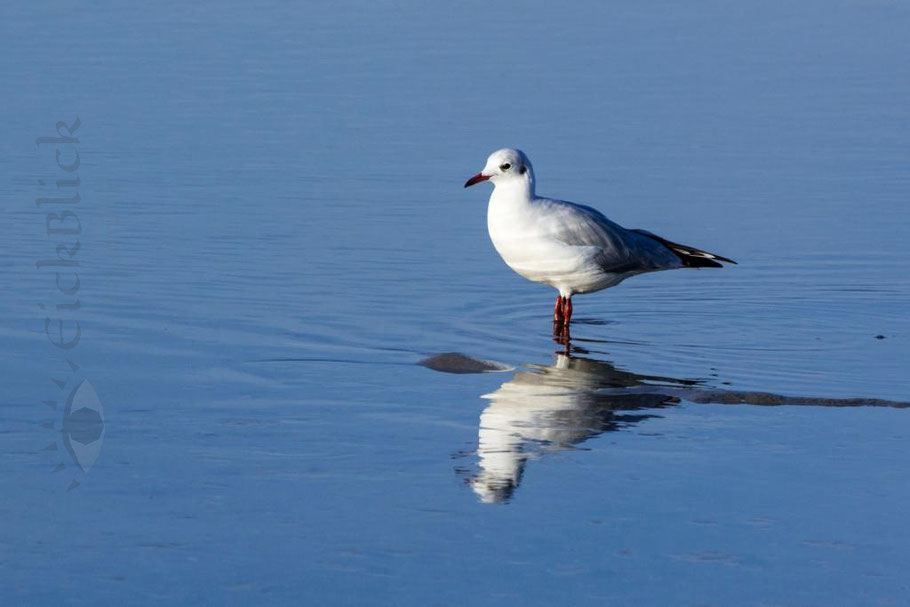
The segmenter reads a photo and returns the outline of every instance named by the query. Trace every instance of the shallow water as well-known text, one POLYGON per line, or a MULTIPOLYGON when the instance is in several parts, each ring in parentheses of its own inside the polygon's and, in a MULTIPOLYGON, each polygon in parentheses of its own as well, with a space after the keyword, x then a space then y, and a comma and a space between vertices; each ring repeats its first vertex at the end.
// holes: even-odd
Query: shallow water
POLYGON ((897 2, 832 3, 546 7, 475 3, 435 7, 212 5, 74 10, 55 3, 8 9, 0 27, 11 52, 0 54, 8 119, 0 139, 4 200, 3 395, 0 436, 0 596, 5 604, 603 604, 901 604, 907 592, 910 409, 910 356, 909 174, 910 10, 897 2), (571 348, 552 340, 552 292, 514 276, 498 259, 486 235, 484 186, 461 189, 491 150, 520 145, 534 161, 541 193, 592 204, 619 222, 735 258, 741 265, 718 271, 675 271, 633 278, 612 291, 576 298, 571 348), (71 191, 54 182, 79 176, 79 292, 63 295, 47 265, 74 236, 47 236, 47 198, 71 191), (57 168, 54 151, 74 144, 35 144, 78 116, 80 165, 72 174, 57 168), (452 352, 497 364, 496 372, 452 374, 418 363, 452 352), (80 343, 66 351, 49 344, 44 320, 58 313, 81 325, 80 343), (104 417, 73 417, 81 403, 104 417))

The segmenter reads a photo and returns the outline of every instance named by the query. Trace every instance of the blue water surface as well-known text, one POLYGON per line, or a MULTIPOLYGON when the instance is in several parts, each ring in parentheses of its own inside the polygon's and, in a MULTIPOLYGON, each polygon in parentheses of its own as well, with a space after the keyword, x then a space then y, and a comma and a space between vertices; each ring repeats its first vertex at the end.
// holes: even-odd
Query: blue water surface
POLYGON ((0 20, 3 120, 0 139, 3 208, 0 448, 0 600, 3 605, 902 605, 908 596, 910 421, 910 206, 910 7, 899 1, 826 2, 332 3, 23 3, 6 7, 0 20), (740 264, 723 270, 665 272, 634 278, 611 291, 576 298, 571 344, 552 341, 552 291, 519 278, 498 259, 485 230, 486 185, 461 188, 494 148, 519 146, 533 159, 540 193, 591 204, 617 221, 734 258, 740 264), (451 373, 453 357, 426 359, 451 351, 496 365, 489 373, 451 373))

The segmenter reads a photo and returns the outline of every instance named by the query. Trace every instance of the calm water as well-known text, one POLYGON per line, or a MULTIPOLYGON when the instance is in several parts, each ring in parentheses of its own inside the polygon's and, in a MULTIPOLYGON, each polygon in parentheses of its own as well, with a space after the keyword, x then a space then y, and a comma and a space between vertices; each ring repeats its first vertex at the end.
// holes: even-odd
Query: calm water
POLYGON ((906 249, 910 232, 910 7, 885 0, 856 2, 536 5, 490 3, 302 6, 198 3, 81 9, 55 3, 6 8, 0 24, 4 108, 0 155, 3 185, 2 408, 0 412, 0 592, 3 604, 599 605, 603 604, 898 605, 907 597, 910 409, 910 277, 906 249), (681 271, 638 277, 611 291, 577 298, 571 350, 551 340, 552 292, 514 276, 491 248, 485 226, 486 190, 461 188, 494 148, 522 147, 534 161, 541 193, 594 204, 616 220, 735 258, 741 265, 720 271, 681 271), (453 374, 452 357, 419 362, 448 351, 496 363, 496 372, 453 374), (64 121, 63 135, 78 115, 77 143, 35 143, 64 121), (70 267, 35 264, 64 259, 78 262, 78 290, 70 267), (72 341, 77 321, 82 337, 65 351, 47 339, 72 341), (77 193, 79 203, 38 202, 77 193))

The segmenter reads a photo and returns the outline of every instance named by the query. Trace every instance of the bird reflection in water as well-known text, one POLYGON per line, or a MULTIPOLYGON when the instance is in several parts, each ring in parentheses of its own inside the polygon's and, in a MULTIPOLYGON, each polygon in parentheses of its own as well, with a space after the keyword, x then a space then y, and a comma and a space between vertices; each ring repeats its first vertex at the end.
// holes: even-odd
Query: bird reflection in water
MULTIPOLYGON (((561 333, 554 338, 561 347, 552 365, 527 365, 496 390, 481 397, 490 400, 479 419, 476 472, 459 470, 483 503, 501 503, 509 501, 520 484, 525 467, 529 461, 556 451, 572 449, 587 440, 604 432, 618 430, 656 416, 656 410, 677 405, 683 400, 698 403, 776 405, 910 407, 910 403, 868 399, 837 399, 790 397, 760 392, 741 392, 714 388, 706 385, 705 381, 636 374, 618 369, 609 362, 576 355, 587 351, 572 347, 567 334, 561 333)), ((421 364, 446 373, 449 362, 464 365, 465 355, 451 353, 431 357, 421 364)), ((502 368, 489 367, 481 370, 494 371, 502 368)))
POLYGON ((528 370, 518 372, 497 390, 484 396, 490 402, 480 416, 477 451, 479 472, 468 481, 483 502, 506 502, 521 482, 522 473, 527 462, 551 451, 573 448, 589 438, 651 418, 653 414, 635 412, 677 404, 680 398, 659 393, 617 393, 617 391, 643 385, 647 382, 665 382, 669 385, 686 386, 688 382, 669 378, 649 377, 621 371, 606 362, 558 353, 552 366, 529 365, 528 370))

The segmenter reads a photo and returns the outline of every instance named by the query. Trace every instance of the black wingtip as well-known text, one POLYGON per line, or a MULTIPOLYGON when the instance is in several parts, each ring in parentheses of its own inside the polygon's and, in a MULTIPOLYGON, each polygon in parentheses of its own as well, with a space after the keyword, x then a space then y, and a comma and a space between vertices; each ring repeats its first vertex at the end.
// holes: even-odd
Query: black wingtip
POLYGON ((680 260, 685 267, 692 267, 697 268, 702 267, 723 268, 722 262, 738 265, 737 262, 731 259, 686 245, 682 245, 663 238, 645 230, 632 230, 632 231, 652 239, 662 244, 672 251, 680 260))
POLYGON ((683 263, 685 267, 693 267, 697 268, 702 267, 720 268, 724 267, 721 262, 739 265, 736 261, 725 257, 710 253, 706 253, 698 250, 693 250, 671 249, 683 263), (710 257, 702 256, 704 255, 710 255, 710 257))
POLYGON ((699 268, 720 268, 725 267, 720 263, 712 259, 688 255, 677 252, 677 255, 682 262, 684 267, 699 268))

